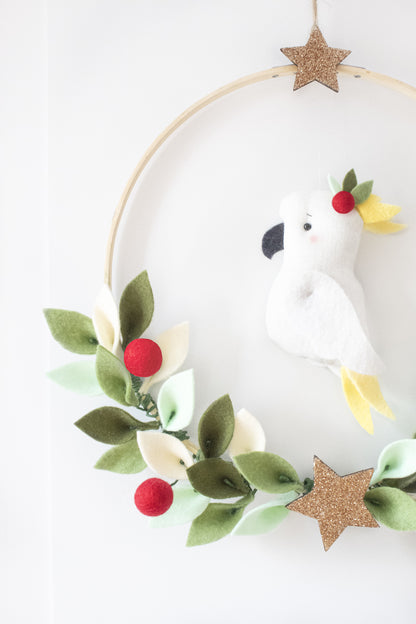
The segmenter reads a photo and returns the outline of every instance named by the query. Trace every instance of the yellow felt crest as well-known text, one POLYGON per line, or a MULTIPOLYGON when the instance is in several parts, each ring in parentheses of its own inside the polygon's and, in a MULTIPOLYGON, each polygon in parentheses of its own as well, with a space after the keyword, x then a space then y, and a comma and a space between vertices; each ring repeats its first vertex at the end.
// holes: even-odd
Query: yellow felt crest
POLYGON ((406 227, 404 224, 394 223, 391 220, 394 216, 400 212, 401 208, 395 205, 386 204, 382 202, 379 196, 371 194, 369 198, 356 206, 358 211, 364 222, 365 229, 380 234, 385 234, 399 231, 406 227))

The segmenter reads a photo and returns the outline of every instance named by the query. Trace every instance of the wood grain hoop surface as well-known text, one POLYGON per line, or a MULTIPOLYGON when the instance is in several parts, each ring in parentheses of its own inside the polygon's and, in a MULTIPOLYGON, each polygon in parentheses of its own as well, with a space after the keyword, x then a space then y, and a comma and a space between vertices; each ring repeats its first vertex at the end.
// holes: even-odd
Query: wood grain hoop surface
MULTIPOLYGON (((120 222, 129 198, 140 176, 151 159, 171 135, 189 119, 198 112, 215 101, 243 87, 270 79, 294 74, 298 68, 294 65, 284 65, 275 67, 245 76, 223 86, 194 103, 182 113, 168 126, 163 130, 146 151, 134 170, 123 191, 113 216, 112 222, 107 244, 104 271, 104 281, 111 289, 112 277, 112 270, 115 242, 120 222)), ((362 68, 340 64, 338 68, 338 73, 355 78, 360 78, 380 85, 416 100, 416 87, 410 85, 386 75, 381 74, 362 68)))

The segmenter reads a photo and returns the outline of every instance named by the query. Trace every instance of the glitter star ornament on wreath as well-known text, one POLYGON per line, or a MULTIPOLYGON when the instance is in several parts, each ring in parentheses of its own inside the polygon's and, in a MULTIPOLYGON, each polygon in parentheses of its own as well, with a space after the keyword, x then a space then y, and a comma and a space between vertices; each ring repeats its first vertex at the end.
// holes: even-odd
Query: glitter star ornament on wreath
MULTIPOLYGON (((398 531, 416 531, 416 438, 395 440, 381 451, 376 467, 341 476, 315 456, 313 477, 300 474, 285 458, 267 449, 266 433, 257 417, 245 408, 236 410, 230 396, 214 397, 198 420, 197 440, 191 440, 188 430, 195 416, 195 396, 200 382, 198 370, 182 369, 189 351, 189 324, 177 324, 156 337, 150 328, 155 304, 148 273, 144 270, 126 286, 118 303, 111 291, 114 246, 119 224, 128 200, 147 164, 169 137, 195 113, 236 89, 264 80, 296 74, 295 90, 314 79, 337 91, 337 73, 373 79, 416 100, 416 88, 359 68, 338 65, 349 52, 327 46, 317 26, 315 2, 315 19, 311 37, 304 47, 283 49, 296 65, 274 67, 228 84, 195 103, 169 125, 152 144, 138 164, 122 194, 114 216, 108 240, 103 283, 90 317, 76 311, 48 308, 44 313, 53 338, 69 351, 84 356, 49 373, 50 378, 67 389, 87 395, 107 395, 112 405, 98 405, 74 423, 82 432, 108 447, 95 464, 97 469, 122 474, 148 473, 131 495, 139 512, 149 517, 152 528, 190 524, 187 546, 208 544, 229 535, 256 535, 274 530, 294 511, 318 520, 325 551, 349 527, 375 527, 380 524, 398 531), (269 500, 258 505, 258 493, 269 500)), ((376 379, 381 364, 369 340, 361 288, 354 275, 354 262, 363 228, 382 234, 397 232, 404 226, 391 220, 400 210, 372 194, 372 181, 358 184, 354 170, 350 170, 341 186, 330 176, 330 192, 321 190, 309 196, 294 194, 282 203, 282 222, 268 231, 263 240, 263 252, 269 258, 284 247, 284 266, 272 289, 268 309, 268 328, 271 338, 288 351, 327 367, 340 375, 346 400, 358 423, 369 432, 373 431, 370 407, 392 418, 376 379)), ((305 419, 313 408, 307 407, 305 419)))

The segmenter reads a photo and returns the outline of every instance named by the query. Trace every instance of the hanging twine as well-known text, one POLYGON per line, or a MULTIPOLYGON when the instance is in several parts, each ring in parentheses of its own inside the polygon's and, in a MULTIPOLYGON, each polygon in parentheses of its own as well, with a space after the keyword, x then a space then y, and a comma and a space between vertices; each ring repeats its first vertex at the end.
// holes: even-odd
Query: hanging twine
POLYGON ((317 0, 312 0, 313 2, 313 14, 314 18, 313 27, 318 26, 318 13, 317 0))

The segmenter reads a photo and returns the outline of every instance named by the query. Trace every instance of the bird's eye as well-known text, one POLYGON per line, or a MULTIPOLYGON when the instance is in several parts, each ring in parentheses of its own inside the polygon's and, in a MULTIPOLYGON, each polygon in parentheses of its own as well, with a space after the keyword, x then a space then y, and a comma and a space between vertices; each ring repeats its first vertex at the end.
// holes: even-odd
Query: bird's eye
POLYGON ((309 223, 305 223, 303 227, 304 227, 304 230, 309 231, 312 227, 313 226, 309 223))

